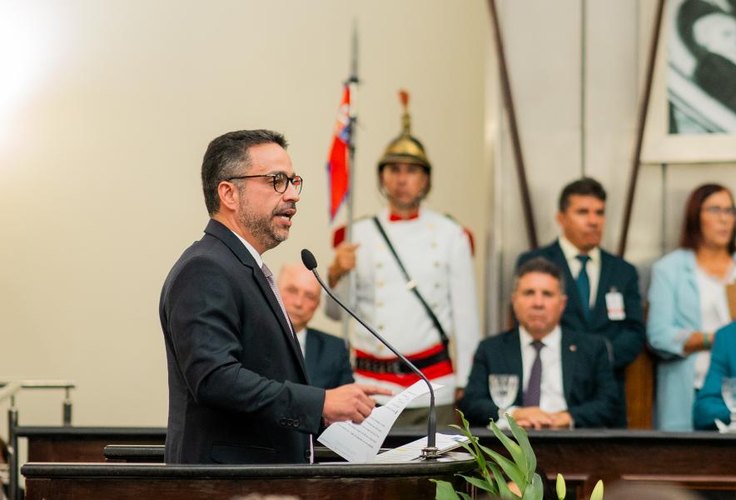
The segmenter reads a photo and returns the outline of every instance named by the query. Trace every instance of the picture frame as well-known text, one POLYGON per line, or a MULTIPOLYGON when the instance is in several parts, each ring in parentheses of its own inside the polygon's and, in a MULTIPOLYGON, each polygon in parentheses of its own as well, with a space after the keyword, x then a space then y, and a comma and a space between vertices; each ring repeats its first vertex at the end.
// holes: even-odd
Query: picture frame
MULTIPOLYGON (((645 164, 671 164, 726 163, 736 161, 736 113, 703 90, 691 78, 696 61, 680 37, 677 28, 677 12, 684 0, 666 0, 659 41, 651 92, 651 98, 646 120, 640 161, 645 164), (670 132, 671 102, 675 103, 675 111, 684 110, 685 120, 695 124, 693 128, 703 126, 710 130, 716 130, 724 132, 690 131, 686 123, 683 130, 674 133, 670 132)), ((713 2, 716 8, 719 2, 713 2)))

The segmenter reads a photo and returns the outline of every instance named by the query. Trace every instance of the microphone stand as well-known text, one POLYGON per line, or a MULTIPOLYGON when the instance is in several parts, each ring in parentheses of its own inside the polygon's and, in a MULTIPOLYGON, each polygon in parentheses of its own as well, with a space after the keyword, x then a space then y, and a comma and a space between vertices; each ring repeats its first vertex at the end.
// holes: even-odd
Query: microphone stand
POLYGON ((302 252, 302 259, 305 265, 313 274, 326 293, 356 320, 382 343, 387 347, 427 384, 430 394, 430 409, 428 421, 428 429, 427 444, 422 450, 422 459, 437 459, 439 456, 439 452, 436 446, 436 418, 435 397, 433 388, 431 383, 421 371, 403 355, 399 352, 377 332, 360 318, 349 308, 343 304, 323 281, 316 269, 316 260, 309 250, 304 249, 302 252))

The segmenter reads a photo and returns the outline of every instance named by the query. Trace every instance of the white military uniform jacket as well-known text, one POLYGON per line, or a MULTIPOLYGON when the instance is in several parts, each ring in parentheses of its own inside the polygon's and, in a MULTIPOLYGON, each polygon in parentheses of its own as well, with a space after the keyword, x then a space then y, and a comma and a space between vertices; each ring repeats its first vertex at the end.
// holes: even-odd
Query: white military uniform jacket
MULTIPOLYGON (((465 386, 479 338, 479 326, 473 266, 469 241, 462 227, 448 217, 426 209, 421 209, 418 218, 399 221, 389 221, 388 210, 384 210, 378 217, 408 273, 442 325, 445 332, 454 342, 454 373, 437 377, 427 376, 435 383, 441 384, 445 387, 436 393, 436 404, 453 404, 455 388, 465 386)), ((353 227, 351 241, 360 245, 356 251, 356 268, 352 274, 353 306, 361 317, 405 356, 425 351, 441 343, 440 336, 427 312, 415 294, 407 288, 405 277, 371 217, 356 222, 353 227)), ((389 359, 396 357, 363 327, 354 322, 351 334, 352 347, 376 357, 389 359)), ((368 377, 356 372, 356 382, 380 385, 397 393, 405 388, 389 381, 368 377)), ((339 311, 333 301, 328 301, 327 314, 334 318, 339 317, 339 311)), ((343 297, 347 296, 346 279, 342 279, 337 291, 343 297)), ((427 397, 415 400, 409 407, 428 406, 427 397)))

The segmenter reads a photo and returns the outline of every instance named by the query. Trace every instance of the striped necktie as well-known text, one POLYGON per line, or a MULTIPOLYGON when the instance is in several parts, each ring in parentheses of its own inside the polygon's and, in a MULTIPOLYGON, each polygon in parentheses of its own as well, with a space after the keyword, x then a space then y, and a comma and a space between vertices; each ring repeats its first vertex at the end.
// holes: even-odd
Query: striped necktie
POLYGON ((295 333, 281 298, 280 294, 273 277, 273 273, 264 262, 261 267, 261 268, 269 284, 269 285, 277 300, 291 332, 292 336, 296 339, 295 333))
POLYGON ((526 390, 523 395, 523 404, 525 407, 532 406, 539 406, 541 397, 542 364, 540 353, 544 345, 541 341, 536 340, 531 343, 531 345, 536 351, 536 356, 532 366, 526 390))

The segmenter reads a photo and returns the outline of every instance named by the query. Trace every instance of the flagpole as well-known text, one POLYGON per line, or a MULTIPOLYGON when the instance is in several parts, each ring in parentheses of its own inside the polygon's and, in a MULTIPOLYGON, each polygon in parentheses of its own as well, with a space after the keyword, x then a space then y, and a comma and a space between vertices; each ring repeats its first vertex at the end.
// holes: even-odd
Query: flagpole
POLYGON ((353 26, 351 50, 351 66, 350 75, 346 83, 348 85, 350 94, 350 102, 348 114, 349 131, 348 138, 349 171, 348 180, 348 192, 346 202, 346 213, 347 217, 346 228, 346 240, 351 242, 353 219, 354 221, 353 208, 353 193, 355 173, 355 141, 357 118, 356 108, 357 94, 357 90, 359 85, 358 68, 358 41, 357 24, 354 20, 353 26))
MULTIPOLYGON (((354 220, 354 201, 355 159, 356 143, 355 139, 356 133, 357 115, 356 111, 357 91, 360 82, 358 75, 358 36, 357 23, 354 19, 353 25, 351 49, 351 64, 349 77, 345 83, 349 87, 350 102, 348 109, 348 125, 349 129, 348 140, 348 190, 345 202, 346 214, 345 241, 352 242, 352 228, 354 220)), ((350 317, 343 315, 342 324, 342 337, 348 350, 350 346, 349 334, 350 317)), ((354 304, 355 291, 353 273, 347 273, 348 304, 354 304)))

